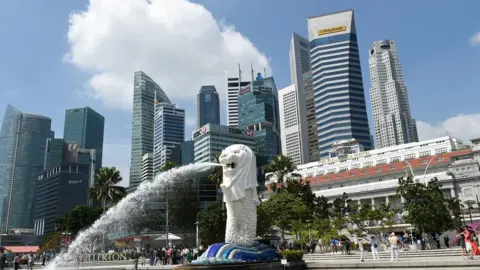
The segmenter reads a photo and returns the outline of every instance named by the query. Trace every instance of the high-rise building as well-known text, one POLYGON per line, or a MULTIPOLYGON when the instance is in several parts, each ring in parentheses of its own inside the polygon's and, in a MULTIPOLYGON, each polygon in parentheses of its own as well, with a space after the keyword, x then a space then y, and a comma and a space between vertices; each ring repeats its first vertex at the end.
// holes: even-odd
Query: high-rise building
POLYGON ((81 149, 95 149, 95 168, 97 169, 102 167, 103 146, 104 136, 104 125, 105 121, 104 117, 89 107, 82 108, 66 109, 64 127, 64 140, 70 142, 78 142, 81 149))
POLYGON ((38 176, 36 187, 34 211, 34 224, 35 234, 42 235, 55 232, 55 227, 58 219, 71 210, 76 206, 88 204, 88 195, 90 172, 90 165, 86 164, 65 162, 42 172, 38 176))
POLYGON ((52 135, 51 128, 51 119, 47 117, 39 115, 23 113, 9 104, 5 112, 0 134, 0 190, 1 230, 3 234, 10 228, 33 228, 33 201, 37 179, 39 174, 43 169, 44 165, 46 141, 52 135))
POLYGON ((251 83, 251 80, 243 81, 242 80, 240 65, 238 67, 238 76, 231 77, 227 77, 227 126, 238 127, 239 123, 238 105, 238 94, 241 88, 251 83))
POLYGON ((178 145, 173 149, 172 150, 171 158, 173 162, 180 166, 187 165, 193 163, 194 163, 194 143, 192 140, 188 140, 184 142, 183 142, 179 145, 178 145))
POLYGON ((312 75, 311 71, 308 72, 303 74, 304 88, 306 95, 307 124, 308 128, 308 138, 309 160, 311 162, 317 161, 320 159, 319 152, 319 148, 317 126, 315 110, 315 99, 313 90, 312 79, 312 75))
POLYGON ((278 91, 279 101, 279 108, 281 143, 283 156, 285 155, 291 158, 295 165, 303 164, 307 159, 304 158, 305 150, 308 155, 308 149, 303 149, 301 139, 301 128, 299 124, 300 119, 298 111, 298 99, 296 86, 292 84, 278 91))
POLYGON ((238 98, 238 104, 239 126, 241 130, 249 130, 254 131, 254 136, 258 153, 257 162, 260 167, 271 162, 274 156, 281 154, 280 129, 278 103, 278 95, 276 85, 273 77, 263 78, 259 72, 255 81, 240 90, 238 98))
POLYGON ((382 40, 380 41, 374 41, 369 51, 369 64, 371 83, 370 95, 371 99, 377 148, 380 148, 397 145, 414 142, 418 142, 418 137, 416 123, 411 114, 407 91, 403 78, 402 69, 396 53, 396 45, 394 40, 382 40))
POLYGON ((173 148, 185 141, 185 110, 177 107, 173 104, 167 103, 158 103, 156 109, 155 121, 154 140, 153 163, 153 167, 155 172, 160 170, 165 165, 167 161, 171 161, 171 153, 173 148))
POLYGON ((298 34, 294 33, 291 40, 289 55, 292 86, 286 88, 282 91, 279 91, 279 100, 280 118, 288 119, 289 125, 281 120, 282 130, 282 151, 286 156, 291 156, 297 165, 305 163, 309 161, 308 126, 307 120, 306 93, 304 86, 304 81, 303 74, 310 71, 310 56, 308 40, 298 34), (289 112, 283 115, 282 111, 289 112))
POLYGON ((243 144, 249 146, 256 154, 256 146, 253 131, 214 124, 208 124, 192 132, 192 139, 194 146, 194 163, 203 162, 214 162, 217 154, 221 153, 224 149, 233 144, 243 144))
POLYGON ((152 153, 148 153, 144 155, 142 159, 142 182, 145 181, 153 181, 154 177, 153 162, 153 155, 152 153))
POLYGON ((155 97, 158 103, 170 103, 170 100, 164 92, 148 75, 141 71, 137 71, 134 75, 134 93, 133 106, 132 129, 131 163, 130 172, 130 188, 133 189, 137 187, 142 181, 142 168, 143 156, 148 153, 153 153, 154 129, 154 110, 155 97))
POLYGON ((197 96, 197 128, 198 128, 208 123, 216 124, 220 124, 220 107, 219 96, 214 85, 209 85, 207 86, 202 86, 197 96))
POLYGON ((322 158, 329 157, 334 143, 340 141, 354 139, 366 150, 373 149, 369 128, 360 63, 356 30, 353 10, 347 10, 318 16, 309 17, 307 21, 312 72, 312 80, 315 99, 315 106, 320 157, 322 158))

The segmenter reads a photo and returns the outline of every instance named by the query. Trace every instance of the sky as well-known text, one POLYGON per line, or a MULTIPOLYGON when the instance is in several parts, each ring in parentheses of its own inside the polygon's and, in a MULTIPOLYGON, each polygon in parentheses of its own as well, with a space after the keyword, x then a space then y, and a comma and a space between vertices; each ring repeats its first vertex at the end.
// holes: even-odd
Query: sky
POLYGON ((232 74, 239 62, 246 75, 251 61, 257 73, 267 69, 267 75, 273 75, 279 90, 291 84, 288 52, 293 31, 305 36, 307 32, 306 17, 350 8, 354 9, 370 126, 373 131, 369 99, 370 77, 368 71, 368 49, 374 40, 395 39, 413 116, 416 120, 421 140, 450 134, 464 140, 480 136, 480 16, 480 1, 463 1, 425 0, 421 1, 343 0, 101 0, 1 0, 0 8, 0 120, 8 103, 25 112, 41 114, 51 118, 56 137, 62 137, 65 109, 89 106, 106 117, 103 164, 119 168, 127 186, 130 163, 131 117, 134 71, 143 70, 158 83, 174 103, 186 109, 186 138, 190 138, 196 123, 195 107, 196 95, 202 85, 215 85, 222 99, 221 122, 226 124, 225 101, 225 71, 232 74))

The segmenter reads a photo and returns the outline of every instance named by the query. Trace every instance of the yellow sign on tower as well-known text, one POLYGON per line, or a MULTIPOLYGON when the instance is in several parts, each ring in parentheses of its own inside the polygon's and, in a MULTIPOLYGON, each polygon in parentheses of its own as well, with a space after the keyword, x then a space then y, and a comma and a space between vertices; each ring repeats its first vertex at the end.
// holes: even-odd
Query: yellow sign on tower
POLYGON ((329 34, 340 32, 346 31, 346 26, 339 26, 335 27, 329 28, 318 30, 318 36, 329 34))

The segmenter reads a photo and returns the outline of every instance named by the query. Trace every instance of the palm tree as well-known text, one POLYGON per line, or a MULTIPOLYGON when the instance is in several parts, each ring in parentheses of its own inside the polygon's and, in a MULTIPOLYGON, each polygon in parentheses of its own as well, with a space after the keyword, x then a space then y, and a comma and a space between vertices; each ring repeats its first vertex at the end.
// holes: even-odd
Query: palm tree
MULTIPOLYGON (((208 178, 208 179, 214 183, 217 189, 219 188, 223 180, 223 168, 220 166, 215 166, 208 178)), ((215 159, 214 162, 216 163, 220 163, 219 159, 221 154, 222 153, 218 153, 215 155, 215 159)))
POLYGON ((103 207, 103 212, 105 212, 107 206, 111 206, 119 201, 125 196, 126 192, 125 188, 117 185, 123 180, 120 173, 115 167, 104 167, 97 170, 94 179, 94 186, 88 190, 90 197, 94 200, 101 203, 103 207))
POLYGON ((273 157, 271 164, 265 166, 265 172, 273 174, 268 175, 266 180, 270 180, 273 176, 277 178, 277 183, 272 183, 271 186, 273 191, 276 192, 277 189, 276 186, 279 183, 283 183, 285 176, 288 175, 295 178, 301 178, 301 175, 296 173, 291 173, 297 169, 291 158, 287 156, 282 155, 278 155, 273 157))

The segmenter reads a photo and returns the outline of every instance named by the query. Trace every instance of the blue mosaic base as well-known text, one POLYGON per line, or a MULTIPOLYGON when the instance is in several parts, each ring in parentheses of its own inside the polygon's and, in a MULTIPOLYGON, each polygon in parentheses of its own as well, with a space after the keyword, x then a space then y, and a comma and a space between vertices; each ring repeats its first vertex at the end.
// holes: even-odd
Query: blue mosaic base
POLYGON ((223 243, 217 243, 212 245, 196 260, 192 261, 192 264, 219 264, 234 263, 257 262, 265 262, 276 261, 280 260, 282 256, 269 246, 260 243, 256 243, 254 247, 246 247, 235 244, 223 243))

